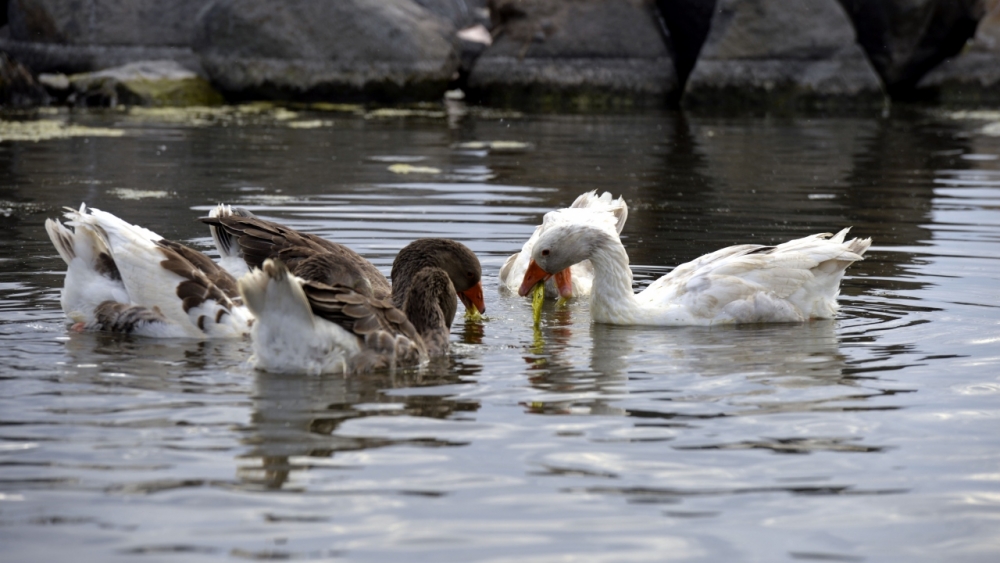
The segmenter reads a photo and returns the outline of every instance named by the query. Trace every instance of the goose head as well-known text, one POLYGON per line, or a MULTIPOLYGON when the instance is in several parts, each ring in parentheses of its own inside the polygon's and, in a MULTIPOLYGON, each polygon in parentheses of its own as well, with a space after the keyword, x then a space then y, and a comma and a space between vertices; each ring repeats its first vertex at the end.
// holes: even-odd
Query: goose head
MULTIPOLYGON (((558 283, 560 276, 565 275, 565 279, 569 280, 568 269, 573 265, 590 258, 597 247, 611 235, 599 226, 584 224, 571 224, 557 226, 547 230, 537 241, 532 250, 532 258, 518 292, 520 296, 526 296, 536 284, 544 282, 555 275, 558 283)), ((568 296, 560 285, 560 292, 564 297, 568 296)), ((572 295, 571 286, 567 291, 572 295)))
POLYGON ((447 239, 418 239, 402 249, 394 261, 391 274, 394 290, 398 282, 408 285, 418 271, 426 267, 437 267, 447 273, 458 297, 467 309, 475 308, 481 313, 485 313, 485 304, 481 280, 481 265, 475 254, 463 244, 447 239))

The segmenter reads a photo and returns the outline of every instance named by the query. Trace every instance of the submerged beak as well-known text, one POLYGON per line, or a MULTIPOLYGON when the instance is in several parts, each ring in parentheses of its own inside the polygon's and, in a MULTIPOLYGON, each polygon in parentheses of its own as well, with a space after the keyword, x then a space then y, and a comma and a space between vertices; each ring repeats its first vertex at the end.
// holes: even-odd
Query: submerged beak
POLYGON ((564 300, 573 297, 571 274, 570 269, 567 268, 553 275, 560 295, 564 300))
POLYGON ((546 281, 549 278, 553 275, 546 272, 533 260, 532 260, 529 265, 518 292, 521 297, 526 296, 536 284, 546 281))
POLYGON ((465 291, 458 293, 458 296, 467 309, 470 309, 474 306, 480 314, 485 314, 485 305, 482 285, 481 282, 477 282, 474 286, 465 291))

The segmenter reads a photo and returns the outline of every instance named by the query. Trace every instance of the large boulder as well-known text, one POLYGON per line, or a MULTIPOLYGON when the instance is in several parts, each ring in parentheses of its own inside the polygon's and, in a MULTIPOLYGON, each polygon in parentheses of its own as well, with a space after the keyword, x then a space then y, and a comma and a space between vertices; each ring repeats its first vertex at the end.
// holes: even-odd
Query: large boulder
POLYGON ((172 0, 168 2, 161 0, 9 0, 8 14, 11 38, 20 41, 82 45, 189 46, 192 37, 196 14, 211 0, 172 0))
POLYGON ((995 105, 1000 104, 1000 0, 987 0, 984 5, 986 14, 979 23, 974 36, 967 49, 957 56, 946 61, 927 75, 919 84, 920 90, 946 104, 954 104, 995 105))
POLYGON ((688 107, 710 107, 722 109, 788 109, 880 106, 884 101, 880 79, 857 42, 852 24, 841 6, 834 0, 718 0, 710 31, 686 85, 682 103, 688 107))
POLYGON ((982 0, 839 0, 853 21, 858 34, 858 40, 886 85, 889 94, 896 98, 911 98, 919 79, 945 59, 958 53, 975 31, 982 0))
POLYGON ((294 99, 374 99, 440 98, 458 69, 458 56, 452 40, 456 31, 449 21, 433 14, 411 0, 288 0, 281 2, 266 0, 217 0, 199 16, 195 45, 205 70, 217 86, 236 96, 294 99))
POLYGON ((7 36, 0 39, 0 49, 13 54, 35 72, 84 72, 152 58, 175 60, 194 70, 198 69, 198 60, 190 48, 197 13, 212 0, 174 0, 167 2, 160 0, 8 0, 9 23, 7 36))
POLYGON ((663 106, 677 90, 677 79, 664 28, 660 26, 652 0, 491 0, 490 5, 496 39, 476 62, 468 78, 467 89, 473 99, 493 104, 526 106, 547 109, 604 109, 610 107, 663 106))

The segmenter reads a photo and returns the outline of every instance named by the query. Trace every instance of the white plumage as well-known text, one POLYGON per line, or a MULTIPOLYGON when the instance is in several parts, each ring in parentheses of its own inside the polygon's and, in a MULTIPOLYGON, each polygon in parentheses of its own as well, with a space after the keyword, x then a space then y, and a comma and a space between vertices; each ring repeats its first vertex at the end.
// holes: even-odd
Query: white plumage
POLYGON ((529 267, 520 289, 523 296, 539 281, 570 264, 589 258, 594 268, 594 281, 591 294, 591 313, 594 321, 622 325, 709 325, 725 323, 792 322, 833 317, 839 308, 836 299, 845 268, 862 257, 871 244, 871 239, 845 239, 849 229, 843 229, 835 235, 819 234, 793 240, 777 246, 741 245, 724 248, 681 265, 637 294, 633 292, 629 259, 616 231, 605 226, 572 224, 548 229, 536 243, 532 254, 536 268, 529 267))
POLYGON ((128 223, 109 213, 81 205, 79 211, 67 208, 65 225, 51 219, 46 221, 46 229, 55 247, 68 266, 61 298, 62 308, 79 330, 103 330, 158 337, 237 337, 248 333, 252 318, 246 308, 233 301, 235 281, 199 252, 163 238, 151 231, 128 223), (231 289, 229 296, 223 289, 227 284, 231 289))
MULTIPOLYGON (((599 196, 595 190, 580 195, 569 207, 545 213, 542 224, 537 227, 520 252, 508 257, 500 271, 500 284, 513 292, 517 292, 531 259, 533 249, 537 241, 547 230, 559 225, 580 224, 597 224, 609 226, 620 234, 629 213, 624 198, 613 199, 612 194, 607 191, 599 196)), ((570 267, 570 278, 572 286, 572 296, 586 296, 590 294, 594 276, 593 267, 587 259, 570 267)), ((545 292, 546 297, 553 298, 561 297, 554 278, 546 281, 545 292)))
POLYGON ((253 325, 252 336, 254 353, 249 362, 256 368, 274 373, 303 373, 312 374, 350 372, 348 360, 361 352, 358 336, 331 322, 315 315, 302 288, 305 281, 289 273, 281 263, 267 260, 263 269, 254 270, 239 280, 240 290, 248 307, 259 320, 253 325))

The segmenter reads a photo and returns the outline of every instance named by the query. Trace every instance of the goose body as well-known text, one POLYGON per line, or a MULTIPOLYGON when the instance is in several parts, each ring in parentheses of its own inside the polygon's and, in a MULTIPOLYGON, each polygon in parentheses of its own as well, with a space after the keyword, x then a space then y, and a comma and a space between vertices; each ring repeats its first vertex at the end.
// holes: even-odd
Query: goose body
POLYGON ((46 220, 46 229, 55 247, 68 266, 61 297, 62 308, 78 330, 101 330, 157 337, 224 338, 248 335, 252 318, 239 299, 235 279, 203 254, 179 243, 164 239, 153 232, 120 219, 112 214, 82 205, 79 210, 67 209, 65 224, 52 219, 46 220))
MULTIPOLYGON (((302 233, 281 224, 255 217, 248 211, 221 204, 202 220, 209 225, 220 255, 236 260, 243 260, 249 270, 262 268, 264 261, 274 259, 282 261, 293 274, 304 279, 332 285, 343 284, 350 281, 348 285, 365 284, 369 286, 371 295, 380 300, 391 296, 398 307, 403 304, 396 299, 401 294, 373 264, 346 246, 330 241, 309 233, 302 233), (346 275, 342 280, 339 273, 346 275)), ((446 246, 452 252, 458 251, 449 247, 452 241, 439 244, 422 243, 408 246, 410 257, 398 264, 437 263, 438 258, 444 268, 454 268, 461 264, 468 265, 464 271, 448 271, 457 294, 467 308, 475 308, 481 313, 486 312, 481 283, 481 268, 477 258, 466 247, 461 260, 450 260, 437 254, 446 246), (435 255, 421 259, 417 251, 435 255)), ((397 277, 395 262, 392 275, 394 283, 408 283, 409 276, 397 277)), ((427 241, 443 241, 443 239, 421 239, 427 241)), ((234 271, 240 268, 238 264, 232 267, 234 271)))
POLYGON ((679 266, 638 293, 634 293, 628 257, 615 230, 597 225, 563 225, 549 230, 540 237, 533 250, 533 260, 518 291, 525 296, 537 283, 570 264, 589 258, 594 268, 594 280, 591 295, 591 315, 595 322, 623 325, 707 325, 737 323, 792 322, 834 317, 838 307, 839 285, 847 266, 860 259, 871 244, 871 239, 845 239, 849 229, 843 229, 835 235, 819 234, 793 240, 777 246, 741 245, 724 248, 679 266))
MULTIPOLYGON (((509 257, 500 269, 500 284, 513 292, 518 291, 532 258, 532 251, 540 237, 548 230, 560 225, 583 224, 600 224, 612 227, 618 233, 622 232, 628 213, 627 205, 622 197, 614 199, 608 191, 600 195, 594 190, 580 195, 569 207, 545 213, 542 224, 538 226, 519 252, 509 257)), ((545 294, 547 298, 570 297, 574 296, 583 297, 590 295, 594 277, 593 267, 589 260, 584 260, 569 267, 546 281, 545 294)))
MULTIPOLYGON (((214 240, 223 258, 223 263, 232 263, 231 269, 238 271, 240 267, 238 263, 242 259, 247 270, 260 269, 268 258, 281 260, 294 274, 300 263, 318 255, 325 255, 335 260, 339 268, 345 268, 353 277, 366 280, 376 298, 387 298, 392 290, 387 279, 374 265, 346 246, 330 241, 309 233, 302 233, 281 224, 256 217, 247 211, 221 204, 202 221, 209 225, 214 240)), ((334 281, 310 278, 314 281, 324 281, 328 283, 334 281)))
POLYGON ((278 259, 266 259, 260 268, 240 279, 241 294, 256 318, 252 333, 254 354, 251 362, 260 370, 281 373, 358 373, 377 369, 420 364, 428 359, 448 353, 451 326, 457 310, 458 299, 454 279, 463 284, 470 284, 468 273, 474 272, 474 285, 479 286, 479 264, 473 253, 459 243, 437 239, 421 239, 402 249, 393 264, 393 292, 391 298, 375 296, 362 268, 338 255, 313 255, 308 260, 326 262, 316 270, 335 271, 335 277, 320 281, 303 272, 305 261, 298 263, 295 272, 278 259))

